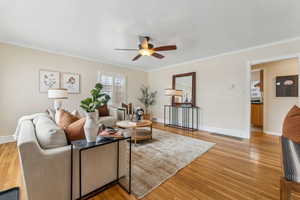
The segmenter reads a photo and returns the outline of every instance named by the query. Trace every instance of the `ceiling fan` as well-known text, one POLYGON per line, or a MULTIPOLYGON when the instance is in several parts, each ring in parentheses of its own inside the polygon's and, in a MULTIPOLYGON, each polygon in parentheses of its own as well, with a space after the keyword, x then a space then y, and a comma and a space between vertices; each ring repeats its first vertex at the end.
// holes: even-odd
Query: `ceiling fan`
POLYGON ((156 52, 161 51, 165 51, 176 50, 177 48, 177 46, 175 45, 171 45, 156 47, 154 49, 154 45, 150 43, 149 44, 150 38, 151 37, 145 36, 139 36, 140 44, 138 45, 138 49, 116 49, 114 50, 123 51, 138 51, 139 54, 132 59, 132 61, 136 61, 138 59, 142 56, 152 56, 156 58, 160 59, 164 58, 164 56, 156 52))

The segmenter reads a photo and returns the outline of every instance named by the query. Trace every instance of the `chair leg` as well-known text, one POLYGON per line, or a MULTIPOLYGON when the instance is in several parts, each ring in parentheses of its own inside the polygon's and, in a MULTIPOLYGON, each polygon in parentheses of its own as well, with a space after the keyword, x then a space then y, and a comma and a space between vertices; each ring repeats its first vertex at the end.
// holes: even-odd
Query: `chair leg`
POLYGON ((280 183, 280 200, 291 200, 291 183, 284 178, 281 178, 280 183))

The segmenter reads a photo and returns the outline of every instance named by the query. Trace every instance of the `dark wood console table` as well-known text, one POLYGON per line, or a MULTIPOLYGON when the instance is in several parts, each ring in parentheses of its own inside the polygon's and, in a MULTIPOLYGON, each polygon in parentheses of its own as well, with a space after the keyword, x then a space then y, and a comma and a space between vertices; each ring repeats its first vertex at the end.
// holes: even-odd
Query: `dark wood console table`
POLYGON ((164 125, 167 126, 178 128, 191 131, 195 131, 199 129, 198 125, 199 123, 199 107, 193 106, 183 106, 185 105, 180 106, 166 105, 164 107, 164 125))

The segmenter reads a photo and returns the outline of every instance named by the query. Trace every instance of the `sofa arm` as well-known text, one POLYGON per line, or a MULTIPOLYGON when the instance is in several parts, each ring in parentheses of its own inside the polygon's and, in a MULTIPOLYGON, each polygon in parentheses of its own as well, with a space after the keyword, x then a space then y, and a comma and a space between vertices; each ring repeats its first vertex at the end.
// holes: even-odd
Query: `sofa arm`
POLYGON ((20 133, 17 144, 20 157, 21 166, 26 189, 27 200, 41 200, 39 199, 48 200, 55 199, 59 200, 70 199, 70 178, 71 174, 70 170, 71 164, 71 151, 70 146, 66 146, 49 150, 45 150, 41 149, 35 136, 34 126, 30 120, 22 122, 20 133))

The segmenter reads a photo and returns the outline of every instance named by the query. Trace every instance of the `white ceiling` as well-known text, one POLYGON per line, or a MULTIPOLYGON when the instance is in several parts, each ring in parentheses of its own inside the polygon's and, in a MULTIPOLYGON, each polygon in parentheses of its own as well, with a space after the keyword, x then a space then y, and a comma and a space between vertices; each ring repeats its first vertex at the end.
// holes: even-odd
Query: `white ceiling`
POLYGON ((0 0, 0 40, 64 53, 99 60, 117 65, 135 67, 145 70, 151 70, 161 67, 241 49, 255 46, 294 37, 300 36, 300 0, 294 0, 156 0, 30 0, 0 0), (138 44, 138 35, 148 35, 153 38, 152 43, 157 46, 171 44, 175 44, 179 47, 177 51, 163 52, 165 59, 160 60, 153 57, 143 57, 134 63, 130 60, 137 54, 133 52, 118 52, 112 49, 117 48, 136 48, 138 44))

